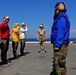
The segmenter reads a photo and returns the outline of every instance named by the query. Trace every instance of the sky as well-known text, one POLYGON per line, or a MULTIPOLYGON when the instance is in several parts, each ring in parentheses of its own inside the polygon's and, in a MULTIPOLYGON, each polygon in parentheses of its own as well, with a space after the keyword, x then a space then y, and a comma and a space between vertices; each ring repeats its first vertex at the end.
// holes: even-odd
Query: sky
POLYGON ((18 22, 20 24, 23 22, 27 25, 28 29, 27 33, 26 31, 27 38, 36 38, 37 31, 39 27, 40 24, 43 24, 46 31, 47 38, 50 38, 51 29, 53 21, 54 7, 57 2, 61 2, 61 1, 66 3, 67 7, 67 13, 69 17, 71 25, 70 32, 70 38, 76 38, 76 24, 75 26, 76 22, 76 16, 75 18, 76 14, 76 8, 75 10, 76 4, 76 0, 0 0, 0 23, 1 23, 3 22, 2 18, 5 16, 9 16, 10 18, 9 24, 10 30, 10 34, 11 32, 11 31, 14 25, 14 23, 18 22))

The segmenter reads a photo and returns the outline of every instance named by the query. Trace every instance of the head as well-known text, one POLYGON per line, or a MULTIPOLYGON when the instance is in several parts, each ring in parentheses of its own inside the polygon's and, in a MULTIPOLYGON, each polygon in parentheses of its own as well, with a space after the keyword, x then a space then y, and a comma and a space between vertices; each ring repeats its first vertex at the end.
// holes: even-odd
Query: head
POLYGON ((8 23, 10 18, 8 16, 4 16, 3 19, 3 21, 8 21, 8 23))
POLYGON ((57 3, 56 3, 55 7, 54 18, 58 16, 59 14, 64 13, 67 11, 67 7, 65 3, 63 2, 59 2, 57 3))
POLYGON ((25 23, 21 23, 21 27, 25 27, 25 23))
POLYGON ((44 30, 44 28, 43 24, 40 24, 39 28, 42 30, 43 28, 44 30))
POLYGON ((19 27, 19 23, 14 23, 14 24, 15 29, 18 25, 19 27))

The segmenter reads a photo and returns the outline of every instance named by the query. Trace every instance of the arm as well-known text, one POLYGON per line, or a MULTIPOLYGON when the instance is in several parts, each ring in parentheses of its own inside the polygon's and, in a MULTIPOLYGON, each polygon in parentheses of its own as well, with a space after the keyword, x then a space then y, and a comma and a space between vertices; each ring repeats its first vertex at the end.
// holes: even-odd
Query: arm
POLYGON ((44 31, 44 35, 46 38, 46 31, 44 31))
POLYGON ((0 28, 4 26, 6 23, 7 25, 7 21, 4 22, 0 24, 0 28))
POLYGON ((21 27, 20 29, 20 32, 26 32, 28 30, 27 26, 24 28, 21 27))
POLYGON ((38 41, 39 39, 39 32, 38 31, 36 36, 38 41))
POLYGON ((28 27, 26 25, 25 31, 29 30, 28 29, 28 27))

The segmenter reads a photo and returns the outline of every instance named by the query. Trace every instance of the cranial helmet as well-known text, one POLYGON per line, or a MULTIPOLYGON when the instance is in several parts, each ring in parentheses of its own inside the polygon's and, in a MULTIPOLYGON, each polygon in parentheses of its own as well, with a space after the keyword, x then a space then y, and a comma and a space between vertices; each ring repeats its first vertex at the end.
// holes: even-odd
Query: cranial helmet
POLYGON ((25 26, 25 22, 24 24, 22 21, 21 26, 25 26))
POLYGON ((20 23, 14 23, 14 27, 17 27, 19 24, 20 23))
POLYGON ((40 27, 44 27, 43 24, 40 24, 39 28, 40 27))
POLYGON ((67 11, 67 7, 65 3, 63 2, 58 2, 57 4, 56 2, 55 9, 61 10, 59 11, 66 12, 67 11))
POLYGON ((3 18, 4 22, 5 20, 9 20, 9 17, 8 16, 4 16, 3 18))

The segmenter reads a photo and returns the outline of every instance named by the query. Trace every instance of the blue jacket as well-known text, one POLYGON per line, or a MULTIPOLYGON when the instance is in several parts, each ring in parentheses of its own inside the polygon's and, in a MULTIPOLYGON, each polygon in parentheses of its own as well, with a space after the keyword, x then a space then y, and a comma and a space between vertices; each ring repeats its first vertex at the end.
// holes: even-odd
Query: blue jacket
POLYGON ((56 45, 55 46, 55 47, 60 48, 63 44, 67 44, 68 46, 69 41, 70 27, 70 22, 68 17, 67 14, 63 13, 65 14, 60 14, 54 21, 53 23, 52 30, 50 38, 51 38, 51 43, 56 45))

